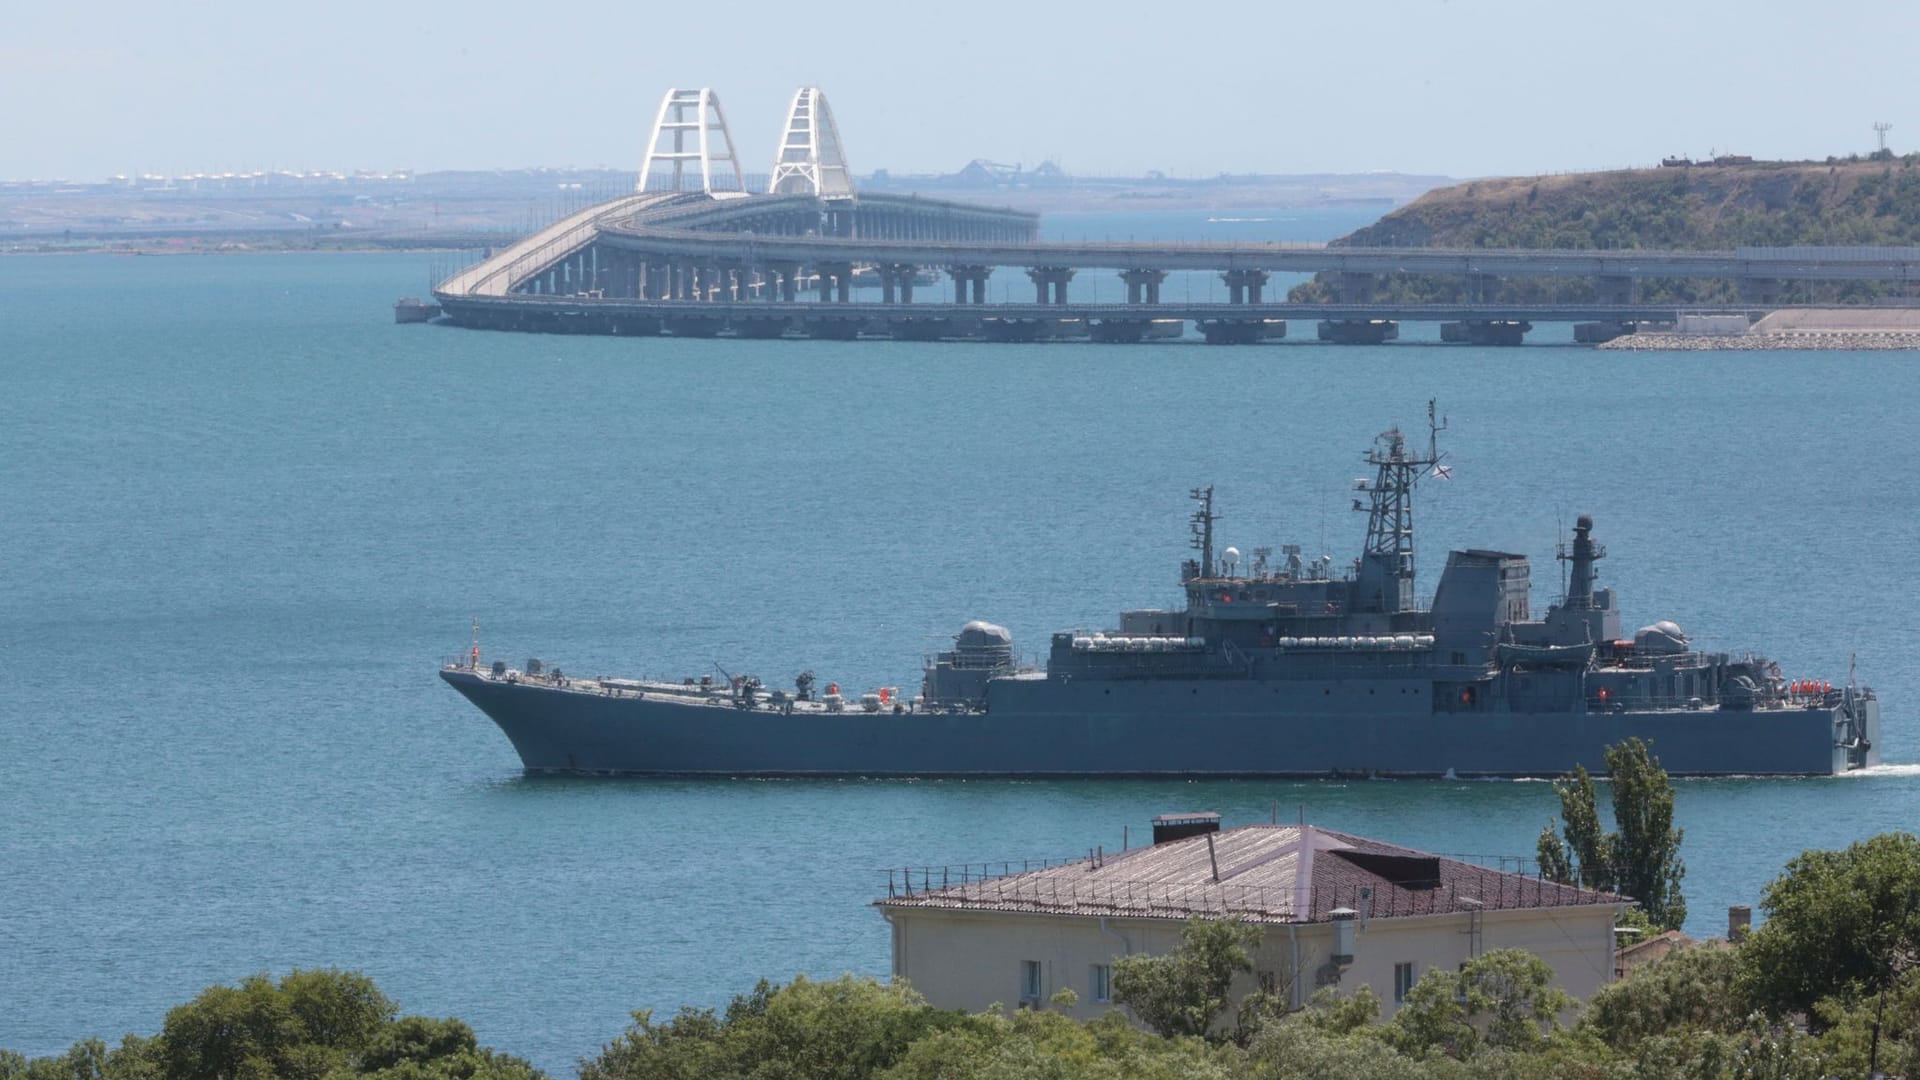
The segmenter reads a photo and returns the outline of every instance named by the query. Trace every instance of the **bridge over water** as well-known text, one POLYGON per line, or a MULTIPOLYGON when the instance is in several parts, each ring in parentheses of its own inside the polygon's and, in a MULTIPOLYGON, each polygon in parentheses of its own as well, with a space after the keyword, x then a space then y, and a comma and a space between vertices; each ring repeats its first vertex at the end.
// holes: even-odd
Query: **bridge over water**
POLYGON ((1602 339, 1638 323, 1674 321, 1677 306, 1636 302, 1637 283, 1652 279, 1721 279, 1737 283, 1740 302, 1685 310, 1756 317, 1775 309, 1786 283, 1816 281, 1891 282, 1903 296, 1920 296, 1920 248, 1753 248, 1725 251, 1355 248, 1308 244, 1041 242, 1037 215, 949 201, 855 193, 829 106, 817 88, 802 88, 792 102, 767 192, 747 192, 717 96, 709 90, 670 90, 661 106, 636 193, 574 213, 439 284, 434 294, 451 321, 473 327, 589 333, 849 337, 868 334, 918 338, 971 337, 1011 340, 1084 335, 1108 342, 1166 336, 1192 323, 1212 342, 1253 342, 1283 336, 1287 319, 1315 319, 1321 339, 1356 342, 1391 339, 1400 320, 1440 320, 1445 339, 1515 344, 1536 321, 1589 323, 1587 339, 1602 339), (1375 302, 1375 286, 1384 274, 1442 275, 1465 282, 1466 304, 1415 305, 1375 302), (1530 305, 1500 300, 1502 281, 1536 277, 1592 279, 1595 303, 1530 305), (1337 304, 1277 304, 1268 293, 1272 274, 1334 274, 1337 304), (1217 272, 1228 294, 1226 304, 1167 303, 1160 293, 1170 273, 1217 272), (1125 304, 1086 303, 1072 283, 1088 272, 1111 272, 1124 288, 1125 304), (1032 303, 989 303, 986 283, 996 274, 1017 279, 1016 294, 1032 287, 1032 303), (869 286, 856 303, 855 283, 869 286))

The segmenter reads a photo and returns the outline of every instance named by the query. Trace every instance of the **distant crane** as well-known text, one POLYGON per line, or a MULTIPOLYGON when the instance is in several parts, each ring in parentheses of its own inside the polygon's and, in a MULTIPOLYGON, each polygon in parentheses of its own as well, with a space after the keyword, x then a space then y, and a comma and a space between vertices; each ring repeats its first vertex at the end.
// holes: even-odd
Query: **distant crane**
POLYGON ((1892 129, 1893 125, 1887 122, 1873 122, 1872 127, 1878 137, 1878 149, 1883 152, 1887 150, 1886 139, 1886 133, 1892 129))

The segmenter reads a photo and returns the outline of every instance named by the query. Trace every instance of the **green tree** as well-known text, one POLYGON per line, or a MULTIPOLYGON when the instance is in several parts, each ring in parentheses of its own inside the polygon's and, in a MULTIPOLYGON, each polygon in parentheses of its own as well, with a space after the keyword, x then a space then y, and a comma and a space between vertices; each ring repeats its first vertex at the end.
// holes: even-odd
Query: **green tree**
POLYGON ((479 1046, 472 1028, 461 1020, 404 1016, 387 1025, 372 1041, 359 1063, 363 1075, 378 1080, 541 1080, 541 1074, 526 1061, 479 1046))
POLYGON ((263 975, 246 978, 237 986, 216 985, 167 1013, 161 1033, 150 1040, 130 1035, 111 1051, 98 1039, 76 1043, 65 1056, 37 1059, 16 1070, 17 1056, 0 1052, 0 1080, 345 1080, 356 1077, 379 1077, 383 1080, 546 1080, 526 1061, 479 1047, 470 1027, 460 1021, 407 1017, 395 1019, 395 1007, 365 975, 331 969, 295 970, 277 982, 263 975))
POLYGON ((996 1012, 975 1015, 914 1042, 898 1063, 877 1075, 887 1080, 1227 1080, 1244 1075, 1243 1057, 1233 1045, 1217 1045, 1195 1038, 1169 1039, 1138 1030, 1116 1011, 1083 1023, 1053 1011, 1021 1009, 1009 1017, 996 1012))
POLYGON ((1608 889, 1632 897, 1657 929, 1678 929, 1685 923, 1686 907, 1681 885, 1686 869, 1678 851, 1685 833, 1673 826, 1674 794, 1670 779, 1645 742, 1633 737, 1605 749, 1616 832, 1604 832, 1598 813, 1595 785, 1582 765, 1573 777, 1555 783, 1564 822, 1565 842, 1556 837, 1551 819, 1537 841, 1540 872, 1549 879, 1593 889, 1608 889))
POLYGON ((1432 968, 1409 989, 1401 1006, 1386 1026, 1384 1037, 1395 1049, 1410 1057, 1425 1058, 1437 1055, 1460 1059, 1470 1056, 1479 1046, 1478 1031, 1468 1022, 1466 1006, 1457 975, 1442 968, 1432 968))
POLYGON ((1444 1057, 1422 1060, 1403 1053, 1392 1043, 1363 1028, 1342 1032, 1296 1014, 1264 1027, 1246 1050, 1250 1072, 1253 1077, 1292 1080, 1450 1080, 1472 1076, 1471 1067, 1444 1057))
POLYGON ((1117 959, 1113 966, 1112 990, 1115 1002, 1125 1005, 1144 1023, 1163 1036, 1206 1036, 1230 1003, 1229 993, 1234 975, 1252 971, 1252 955, 1265 934, 1260 927, 1236 919, 1211 920, 1195 916, 1183 926, 1180 947, 1164 956, 1138 955, 1117 959))
POLYGON ((1371 987, 1364 984, 1347 994, 1337 994, 1329 988, 1317 991, 1306 1007, 1297 1014, 1301 1022, 1335 1035, 1344 1035, 1367 1029, 1378 1020, 1380 1013, 1380 1000, 1371 987))
POLYGON ((1816 1006, 1812 1025, 1822 1030, 1817 1042, 1832 1076, 1868 1076, 1877 1071, 1888 1076, 1920 1076, 1920 968, 1909 968, 1884 995, 1876 994, 1870 999, 1850 1004, 1837 997, 1828 997, 1816 1006))
POLYGON ((1607 889, 1614 878, 1609 861, 1610 847, 1599 819, 1594 782, 1584 766, 1576 766, 1575 776, 1555 782, 1554 788, 1561 804, 1566 840, 1564 844, 1554 837, 1552 820, 1544 827, 1538 846, 1542 873, 1551 880, 1592 889, 1607 889))
POLYGON ((1740 948, 1740 982, 1756 1001, 1777 1015, 1790 1011, 1812 1012, 1821 999, 1833 997, 1850 1004, 1889 990, 1920 955, 1920 839, 1908 832, 1880 834, 1839 851, 1809 850, 1794 858, 1762 894, 1765 921, 1740 948))
POLYGON ((1735 950, 1698 944, 1676 950, 1661 959, 1635 968, 1620 980, 1602 988, 1589 999, 1579 1025, 1616 1050, 1635 1051, 1647 1039, 1679 1031, 1698 1031, 1729 1034, 1741 1030, 1749 1009, 1734 987, 1739 962, 1735 950))
POLYGON ((1572 884, 1575 880, 1575 870, 1570 860, 1567 847, 1555 830, 1556 821, 1550 818, 1539 835, 1536 846, 1537 862, 1541 876, 1548 880, 1564 884, 1572 884))
POLYGON ((1630 738, 1605 750, 1610 777, 1616 831, 1608 836, 1608 861, 1613 873, 1614 889, 1635 899, 1651 921, 1661 929, 1679 929, 1685 922, 1686 906, 1680 886, 1686 870, 1679 853, 1684 831, 1674 827, 1674 791, 1669 777, 1642 739, 1630 738))
POLYGON ((961 1022, 964 1014, 935 1010, 903 983, 882 983, 846 976, 824 983, 800 977, 778 989, 762 981, 752 994, 736 998, 721 1018, 709 1009, 685 1009, 665 1023, 656 1023, 648 1011, 635 1012, 633 1025, 595 1058, 581 1062, 581 1080, 704 1080, 708 1078, 795 1076, 826 1079, 868 1077, 898 1061, 915 1041, 961 1022))
POLYGON ((1521 949, 1494 949, 1468 962, 1458 973, 1432 968, 1409 992, 1406 1000, 1387 1027, 1385 1038, 1404 1053, 1420 1058, 1439 1054, 1458 1059, 1469 1058, 1480 1048, 1529 1052, 1540 1047, 1548 1034, 1559 1029, 1559 1015, 1573 1006, 1572 997, 1552 985, 1553 969, 1538 957, 1521 949))

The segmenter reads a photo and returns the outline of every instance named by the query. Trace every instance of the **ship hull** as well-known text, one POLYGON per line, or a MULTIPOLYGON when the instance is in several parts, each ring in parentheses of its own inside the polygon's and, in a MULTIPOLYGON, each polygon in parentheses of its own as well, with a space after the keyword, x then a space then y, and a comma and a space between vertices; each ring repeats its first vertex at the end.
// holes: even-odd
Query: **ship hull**
POLYGON ((1040 679, 996 683, 987 711, 962 713, 814 712, 792 714, 655 695, 611 695, 494 678, 470 669, 442 669, 441 676, 495 722, 513 743, 528 773, 644 776, 867 777, 1534 777, 1563 775, 1578 765, 1603 773, 1605 747, 1632 736, 1648 740, 1664 768, 1674 776, 1829 775, 1878 762, 1878 702, 1864 700, 1866 745, 1849 750, 1837 737, 1844 728, 1839 709, 1434 712, 1417 682, 1376 684, 1338 699, 1330 688, 1195 680, 1165 685, 1069 683, 1040 679))

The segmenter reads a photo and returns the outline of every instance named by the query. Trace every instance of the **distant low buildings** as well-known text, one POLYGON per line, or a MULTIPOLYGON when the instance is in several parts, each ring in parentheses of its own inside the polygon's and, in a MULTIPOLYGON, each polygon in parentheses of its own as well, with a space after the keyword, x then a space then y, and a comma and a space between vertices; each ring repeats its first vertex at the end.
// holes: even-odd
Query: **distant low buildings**
POLYGON ((1560 987, 1582 999, 1615 977, 1613 923, 1628 900, 1305 825, 1251 825, 1220 831, 1216 814, 1157 817, 1154 845, 1023 872, 984 877, 976 868, 923 871, 875 903, 891 926, 893 969, 937 1007, 979 1010, 993 1003, 1038 1007, 1063 988, 1075 991, 1083 1014, 1104 1011, 1111 999, 1112 964, 1119 956, 1172 952, 1187 918, 1238 916, 1267 928, 1255 960, 1255 979, 1299 1005, 1321 987, 1372 986, 1389 1016, 1421 976, 1434 967, 1454 969, 1487 950, 1517 946, 1550 963, 1560 987))

